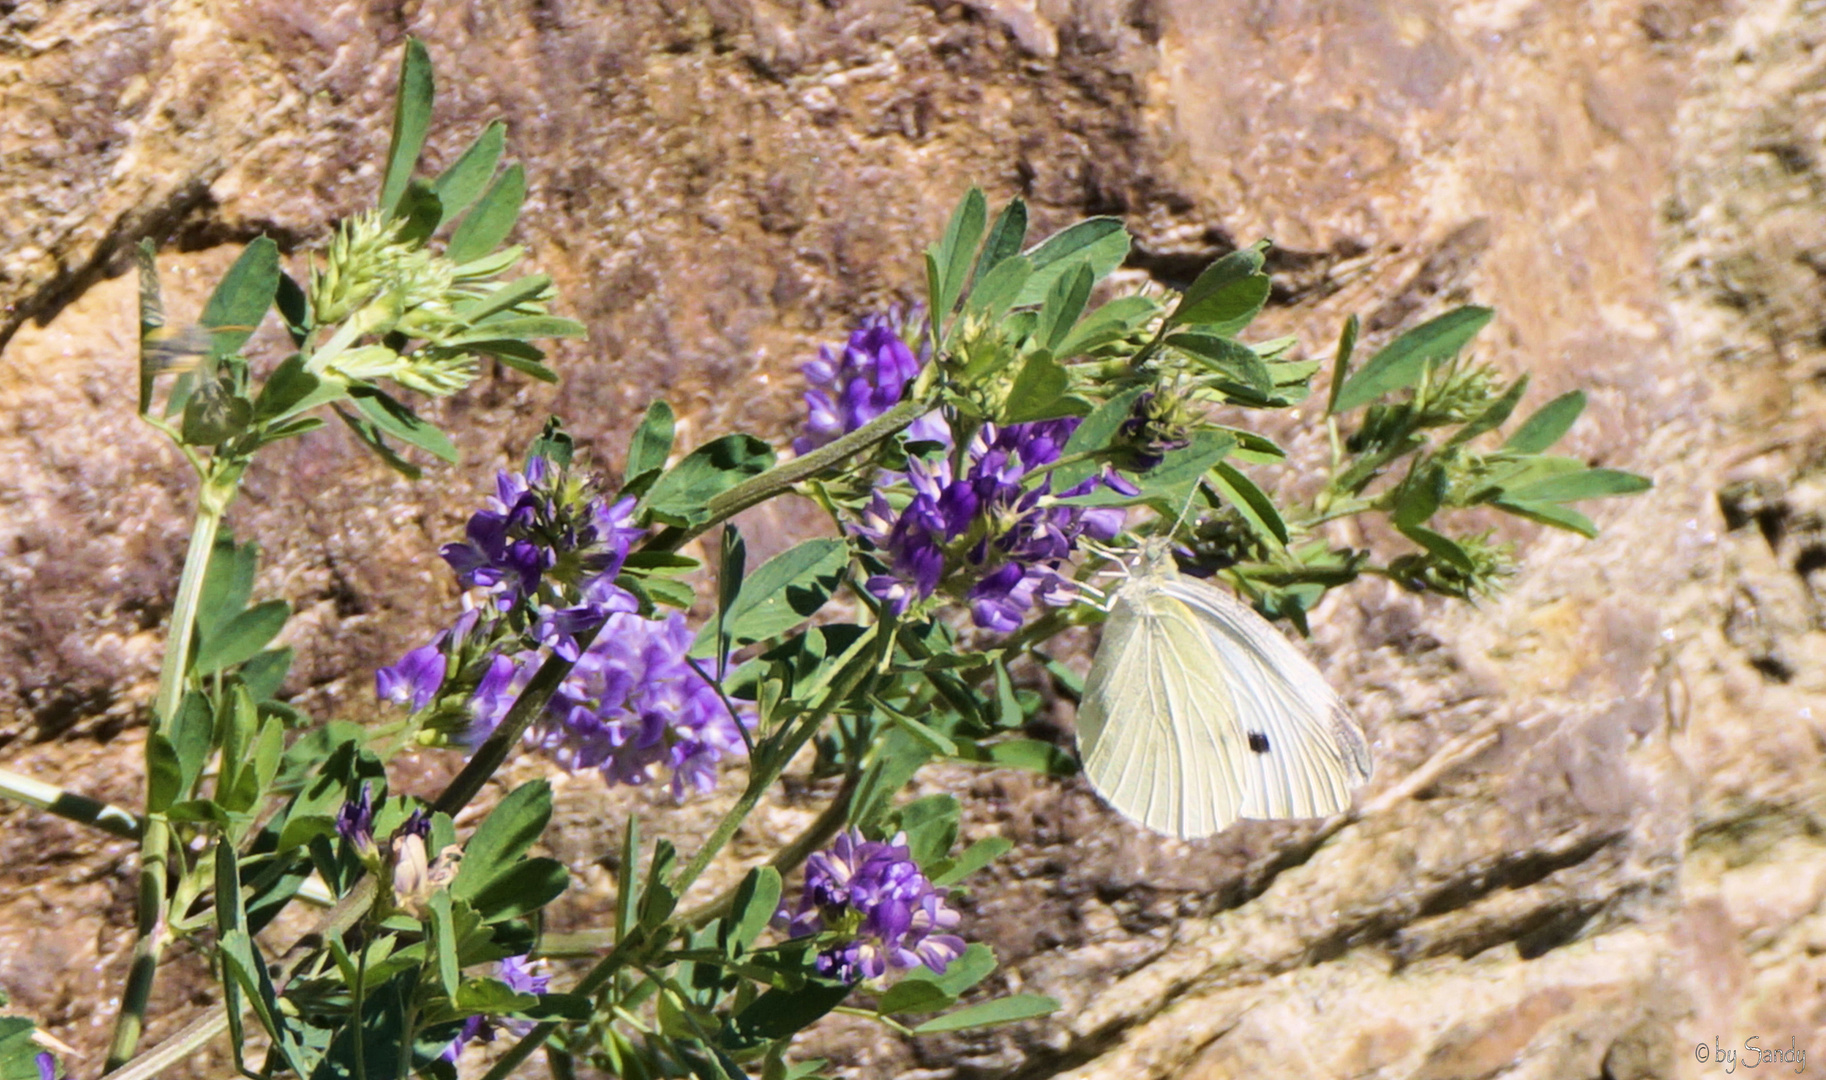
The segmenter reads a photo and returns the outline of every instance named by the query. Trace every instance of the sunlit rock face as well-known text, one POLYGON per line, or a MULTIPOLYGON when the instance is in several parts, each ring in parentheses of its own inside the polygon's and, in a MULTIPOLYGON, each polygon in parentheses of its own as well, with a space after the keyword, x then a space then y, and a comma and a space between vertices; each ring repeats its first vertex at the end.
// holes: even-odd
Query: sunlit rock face
MULTIPOLYGON (((966 799, 968 835, 1006 834, 1018 845, 961 905, 1008 965, 998 984, 1061 998, 1054 1019, 906 1043, 842 1018, 818 1027, 806 1047, 860 1076, 1662 1077, 1715 1074, 1696 1046, 1826 1049, 1826 846, 1821 845, 1826 690, 1826 333, 1826 14, 1799 1, 1570 4, 1032 0, 414 5, 257 0, 233 5, 26 1, 0 13, 0 763, 97 795, 137 803, 143 722, 184 540, 190 487, 182 460, 131 415, 136 300, 122 254, 144 234, 159 242, 169 308, 192 315, 243 241, 275 237, 295 269, 375 193, 403 37, 427 41, 440 79, 431 165, 448 163, 487 119, 504 118, 531 189, 519 236, 591 339, 559 348, 556 390, 504 372, 433 408, 466 455, 414 484, 393 476, 335 428, 283 445, 253 471, 230 524, 266 552, 258 589, 295 605, 293 702, 318 716, 374 716, 371 675, 447 621, 457 589, 436 553, 552 411, 612 470, 648 400, 670 399, 688 443, 736 426, 783 445, 800 429, 800 365, 864 314, 919 297, 920 252, 966 185, 1028 199, 1040 232, 1090 213, 1121 213, 1138 236, 1127 280, 1183 285, 1208 259, 1266 235, 1278 287, 1259 333, 1296 333, 1319 356, 1354 311, 1371 346, 1455 303, 1497 307, 1479 356, 1533 380, 1532 402, 1583 386, 1592 399, 1568 452, 1654 477, 1652 494, 1597 506, 1599 541, 1501 523, 1525 556, 1510 592, 1473 610, 1366 581, 1321 608, 1311 649, 1373 739, 1377 770, 1354 819, 1340 825, 1246 823, 1197 845, 1165 841, 1117 820, 1078 782, 956 770, 926 780, 966 799)), ((0 984, 66 1042, 100 1048, 129 947, 132 852, 45 816, 0 808, 0 984)), ((681 839, 702 834, 716 799, 671 812, 583 775, 562 784, 550 847, 580 885, 554 916, 565 928, 596 925, 612 886, 604 860, 628 810, 681 839)), ((201 964, 179 956, 154 1005, 156 1040, 212 992, 201 964)), ((757 558, 819 528, 812 513, 782 505, 744 519, 757 558)), ((734 850, 752 860, 816 811, 805 799, 767 805, 734 850)), ((1311 406, 1271 432, 1306 466, 1324 461, 1325 434, 1311 406)), ((432 754, 403 764, 408 789, 431 791, 454 762, 432 754)), ((1291 468, 1259 474, 1291 495, 1310 483, 1291 468)), ((220 1047, 186 1067, 200 1077, 229 1067, 220 1047)))

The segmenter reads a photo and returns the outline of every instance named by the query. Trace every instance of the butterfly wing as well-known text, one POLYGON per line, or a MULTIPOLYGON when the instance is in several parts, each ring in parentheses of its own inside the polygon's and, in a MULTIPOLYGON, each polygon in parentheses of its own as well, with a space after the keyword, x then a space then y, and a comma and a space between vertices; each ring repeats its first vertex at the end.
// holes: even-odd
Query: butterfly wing
POLYGON ((1337 813, 1349 807, 1354 789, 1368 779, 1372 766, 1367 743, 1342 702, 1321 674, 1291 642, 1251 608, 1224 591, 1195 578, 1175 578, 1162 584, 1163 592, 1189 609, 1202 629, 1208 658, 1219 668, 1234 700, 1226 719, 1233 718, 1244 750, 1239 763, 1247 779, 1240 815, 1249 818, 1318 817, 1337 813))
POLYGON ((1212 835, 1239 818, 1324 817, 1343 810, 1371 769, 1367 745, 1338 698, 1311 663, 1275 629, 1246 605, 1204 582, 1176 577, 1141 577, 1118 592, 1079 706, 1078 735, 1085 773, 1095 789, 1119 812, 1157 831, 1188 838, 1212 835))
POLYGON ((1245 772, 1236 766, 1243 751, 1231 694, 1211 662, 1205 635, 1192 611, 1144 580, 1119 590, 1082 695, 1076 728, 1084 770, 1093 787, 1120 813, 1154 830, 1186 838, 1208 836, 1232 824, 1245 804, 1245 772))

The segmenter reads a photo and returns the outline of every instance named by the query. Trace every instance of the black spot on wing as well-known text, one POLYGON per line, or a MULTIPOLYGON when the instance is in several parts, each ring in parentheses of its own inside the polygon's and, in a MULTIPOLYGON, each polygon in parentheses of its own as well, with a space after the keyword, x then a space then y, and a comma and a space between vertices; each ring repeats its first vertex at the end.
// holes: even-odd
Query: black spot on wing
POLYGON ((1270 743, 1266 734, 1259 732, 1252 731, 1247 733, 1247 743, 1250 750, 1258 754, 1266 754, 1270 749, 1270 743))

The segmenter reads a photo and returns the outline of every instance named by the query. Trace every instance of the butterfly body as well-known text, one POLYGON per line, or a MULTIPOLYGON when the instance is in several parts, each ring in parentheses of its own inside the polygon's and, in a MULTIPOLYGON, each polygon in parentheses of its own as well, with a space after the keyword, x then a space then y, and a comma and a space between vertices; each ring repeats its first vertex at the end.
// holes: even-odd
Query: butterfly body
POLYGON ((1120 812, 1154 830, 1186 838, 1209 836, 1241 818, 1323 817, 1342 811, 1372 770, 1367 744, 1342 702, 1307 658, 1254 610, 1214 585, 1179 574, 1165 544, 1150 544, 1129 580, 1116 592, 1079 709, 1078 736, 1085 773, 1098 793, 1120 812))

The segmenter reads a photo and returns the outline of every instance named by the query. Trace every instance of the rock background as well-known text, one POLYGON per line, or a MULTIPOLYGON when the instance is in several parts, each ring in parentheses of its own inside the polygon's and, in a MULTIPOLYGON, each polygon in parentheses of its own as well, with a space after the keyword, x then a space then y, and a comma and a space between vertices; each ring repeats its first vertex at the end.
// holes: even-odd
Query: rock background
MULTIPOLYGON (((455 593, 435 556, 487 482, 554 410, 611 467, 646 401, 662 394, 689 420, 684 439, 736 425, 784 443, 798 418, 796 366, 861 312, 916 295, 918 255, 965 184, 1028 198, 1041 232, 1088 213, 1122 213, 1139 237, 1131 273, 1175 284, 1233 246, 1272 236, 1277 290, 1265 323, 1325 351, 1347 312, 1362 313, 1370 343, 1466 299, 1499 308, 1480 355, 1535 379, 1532 401, 1585 386, 1593 403, 1573 435, 1575 453, 1654 476, 1651 495, 1598 507, 1599 541, 1508 525, 1526 557, 1510 593, 1475 610, 1360 584, 1321 610, 1314 648, 1374 739, 1378 771, 1355 816, 1326 826, 1246 823, 1207 843, 1168 843, 1116 821, 1080 784, 959 771, 930 779, 965 796, 972 835, 1006 834, 1018 847, 968 900, 969 924, 1008 964, 998 983, 1064 1000, 1057 1018, 978 1035, 900 1042, 859 1024, 827 1022, 807 1046, 863 1077, 1710 1077, 1696 1044, 1826 1050, 1826 163, 1826 7, 1814 0, 1404 0, 673 0, 452 5, 284 0, 8 0, 0 20, 0 763, 108 799, 137 799, 142 724, 183 541, 188 494, 182 463, 131 415, 135 288, 121 256, 143 234, 161 241, 169 307, 191 312, 242 242, 265 232, 298 260, 373 194, 403 36, 427 40, 440 77, 433 164, 446 162, 488 118, 503 116, 532 188, 520 235, 592 338, 560 353, 561 389, 490 378, 437 410, 467 455, 408 485, 329 429, 263 459, 231 520, 268 551, 259 589, 293 602, 296 703, 320 715, 370 715, 369 675, 445 620, 455 593)), ((0 815, 0 984, 62 1039, 96 1052, 104 1041, 129 944, 130 849, 9 806, 0 815)), ((562 783, 555 850, 582 883, 560 921, 588 926, 610 876, 602 860, 635 800, 584 777, 562 783)), ((154 1040, 210 995, 199 963, 181 956, 161 986, 154 1040)), ((813 809, 772 805, 735 850, 752 856, 813 809)), ((787 509, 751 523, 751 544, 780 545, 812 526, 787 509)), ((405 782, 431 790, 449 761, 407 761, 405 782)), ((700 804, 666 819, 683 835, 716 807, 700 804)), ((1318 441, 1297 423, 1277 433, 1310 457, 1318 441)))

